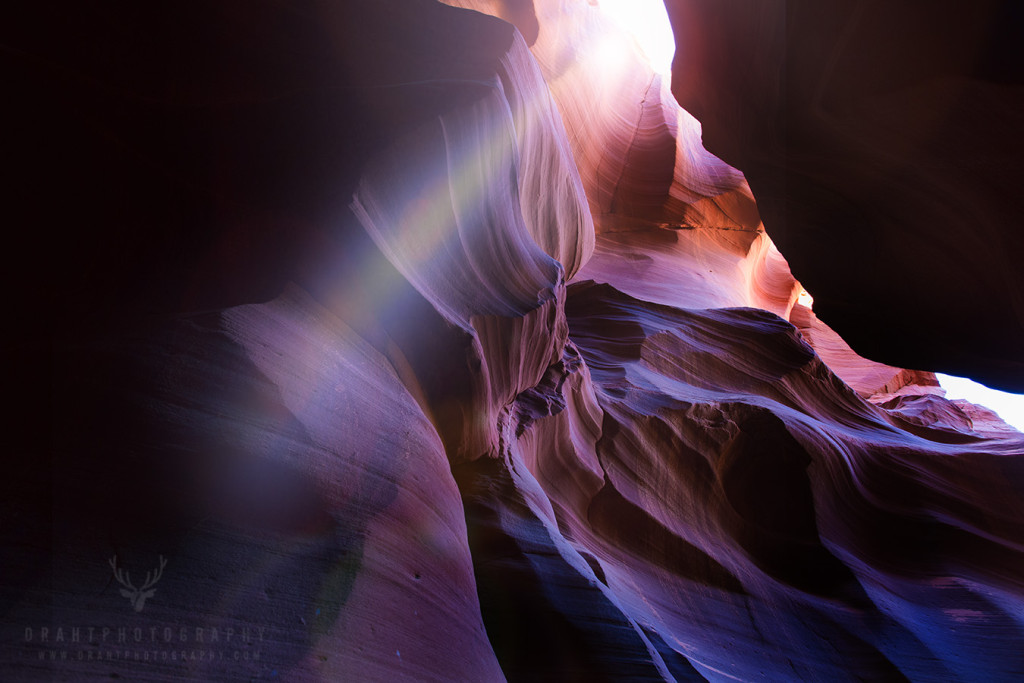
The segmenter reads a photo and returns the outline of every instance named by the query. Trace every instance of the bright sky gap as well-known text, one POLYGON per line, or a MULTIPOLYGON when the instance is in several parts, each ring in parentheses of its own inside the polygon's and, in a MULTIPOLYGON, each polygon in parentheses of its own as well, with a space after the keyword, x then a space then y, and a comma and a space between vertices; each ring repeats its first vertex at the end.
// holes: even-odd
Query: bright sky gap
POLYGON ((655 71, 664 74, 669 74, 675 50, 674 36, 663 0, 600 0, 599 5, 601 10, 610 17, 620 26, 632 34, 648 56, 655 71))
POLYGON ((940 374, 936 374, 942 388, 946 390, 946 399, 964 399, 970 402, 990 409, 996 412, 1000 418, 1020 431, 1024 432, 1024 395, 1003 392, 992 389, 969 379, 940 374))

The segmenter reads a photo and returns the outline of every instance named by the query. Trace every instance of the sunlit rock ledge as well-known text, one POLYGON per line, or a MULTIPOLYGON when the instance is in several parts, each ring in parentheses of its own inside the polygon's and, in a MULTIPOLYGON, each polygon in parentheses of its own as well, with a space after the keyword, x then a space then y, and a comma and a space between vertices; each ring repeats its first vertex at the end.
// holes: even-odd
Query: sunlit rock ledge
POLYGON ((179 4, 162 10, 77 7, 53 22, 49 39, 12 38, 19 83, 40 81, 67 124, 51 133, 66 151, 53 182, 84 203, 43 207, 46 221, 88 209, 91 231, 68 242, 80 250, 53 272, 54 296, 43 312, 57 318, 38 372, 48 378, 45 425, 13 472, 7 507, 2 666, 16 680, 717 680, 1011 680, 1024 669, 1024 437, 984 411, 934 394, 934 376, 862 359, 801 300, 802 287, 771 240, 744 175, 703 149, 700 126, 597 3, 545 0, 530 3, 376 0, 344 3, 179 4), (142 609, 128 597, 161 560, 167 560, 142 609), (256 638, 207 642, 213 630, 256 638), (73 641, 62 634, 90 626, 99 630, 73 641), (112 572, 111 557, 137 580, 112 572))

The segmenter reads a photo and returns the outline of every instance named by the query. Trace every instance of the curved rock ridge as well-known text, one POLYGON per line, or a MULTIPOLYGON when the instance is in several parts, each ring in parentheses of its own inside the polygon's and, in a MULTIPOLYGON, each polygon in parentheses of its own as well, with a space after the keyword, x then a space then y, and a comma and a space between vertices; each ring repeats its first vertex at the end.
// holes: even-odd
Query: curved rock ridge
POLYGON ((517 167, 520 203, 523 218, 532 237, 543 250, 562 264, 567 278, 571 278, 590 259, 594 244, 594 227, 585 192, 561 118, 537 64, 517 34, 514 44, 504 57, 498 74, 504 85, 503 91, 512 114, 519 158, 517 167))
MULTIPOLYGON (((640 226, 705 226, 756 229, 759 221, 756 207, 741 173, 708 153, 701 143, 701 125, 677 104, 664 77, 654 72, 632 37, 603 13, 597 4, 578 0, 536 0, 531 4, 540 29, 530 48, 561 112, 598 232, 631 229, 640 226)), ((450 4, 503 15, 498 3, 452 0, 450 4)), ((525 34, 530 27, 518 24, 525 34)))
POLYGON ((608 283, 638 298, 654 303, 684 307, 712 307, 751 306, 770 310, 784 317, 789 315, 801 287, 790 275, 786 264, 763 231, 730 230, 701 228, 669 230, 660 227, 599 235, 594 256, 575 279, 608 283))
POLYGON ((527 232, 520 214, 515 177, 513 129, 510 125, 499 127, 509 108, 496 80, 481 87, 485 91, 477 101, 446 114, 401 139, 384 155, 375 159, 363 176, 351 206, 354 215, 389 261, 448 322, 469 330, 472 315, 520 317, 554 294, 551 290, 563 277, 559 264, 542 252, 527 232))
MULTIPOLYGON (((521 36, 510 31, 509 47, 497 63, 497 72, 492 79, 456 84, 459 88, 476 90, 476 96, 402 136, 368 164, 353 197, 350 211, 388 261, 447 323, 464 331, 467 348, 459 372, 467 386, 457 395, 445 388, 452 378, 434 374, 430 357, 412 365, 418 395, 425 396, 425 406, 438 424, 453 459, 474 458, 498 449, 498 412, 520 392, 536 384, 550 364, 560 357, 567 333, 562 306, 566 268, 572 273, 591 255, 594 230, 583 200, 583 191, 546 88, 521 36)), ((387 307, 389 297, 385 291, 377 304, 387 307)), ((410 335, 427 333, 422 325, 410 335)))
POLYGON ((933 420, 907 431, 904 414, 894 416, 863 401, 826 368, 791 325, 771 314, 751 309, 689 311, 649 305, 606 286, 580 282, 570 288, 567 309, 572 338, 586 364, 563 387, 565 410, 535 422, 536 434, 523 439, 533 453, 523 458, 551 498, 559 525, 582 552, 592 555, 629 616, 658 634, 707 678, 814 680, 831 676, 922 680, 983 675, 1003 680, 1021 664, 1020 654, 1010 644, 1020 633, 1022 537, 1024 516, 1017 502, 1024 438, 1018 434, 985 439, 958 424, 933 420))

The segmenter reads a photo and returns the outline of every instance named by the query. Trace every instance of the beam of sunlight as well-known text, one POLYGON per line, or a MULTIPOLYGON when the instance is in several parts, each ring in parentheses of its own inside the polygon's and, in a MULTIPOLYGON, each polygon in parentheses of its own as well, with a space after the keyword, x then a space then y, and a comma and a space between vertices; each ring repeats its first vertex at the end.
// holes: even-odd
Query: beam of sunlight
POLYGON ((963 399, 991 410, 997 413, 1001 419, 1018 430, 1024 432, 1024 395, 1003 392, 992 389, 969 379, 935 373, 941 386, 946 392, 946 399, 963 399))
POLYGON ((672 60, 675 52, 674 36, 663 0, 600 0, 599 5, 600 9, 621 27, 633 35, 646 54, 656 72, 666 75, 670 73, 672 60))

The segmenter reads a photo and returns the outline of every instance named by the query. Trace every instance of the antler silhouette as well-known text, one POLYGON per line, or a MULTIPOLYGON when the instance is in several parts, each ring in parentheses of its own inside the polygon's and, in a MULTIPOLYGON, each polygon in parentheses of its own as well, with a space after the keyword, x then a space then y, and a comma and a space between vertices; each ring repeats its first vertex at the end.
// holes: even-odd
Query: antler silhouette
POLYGON ((166 565, 166 559, 161 555, 159 558, 160 565, 153 575, 152 580, 150 577, 150 573, 147 573, 143 586, 138 590, 145 591, 150 588, 158 582, 162 576, 163 571, 166 565))
POLYGON ((117 557, 116 554, 107 562, 113 569, 115 578, 121 585, 133 592, 137 592, 137 590, 130 581, 130 576, 122 570, 117 568, 116 563, 117 557))
POLYGON ((160 566, 153 572, 148 572, 142 586, 138 589, 132 584, 129 574, 116 567, 116 553, 108 562, 112 568, 115 578, 123 587, 120 591, 121 595, 129 599, 135 611, 139 612, 143 609, 146 599, 154 595, 156 590, 152 588, 160 579, 167 562, 163 555, 159 556, 160 566))

